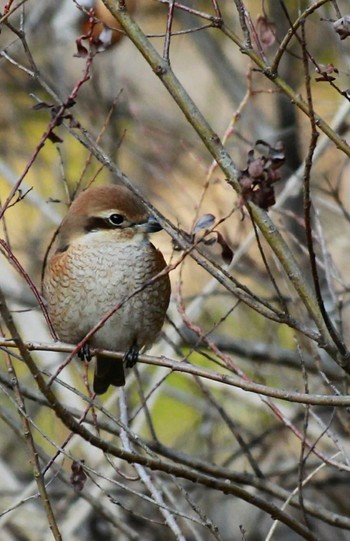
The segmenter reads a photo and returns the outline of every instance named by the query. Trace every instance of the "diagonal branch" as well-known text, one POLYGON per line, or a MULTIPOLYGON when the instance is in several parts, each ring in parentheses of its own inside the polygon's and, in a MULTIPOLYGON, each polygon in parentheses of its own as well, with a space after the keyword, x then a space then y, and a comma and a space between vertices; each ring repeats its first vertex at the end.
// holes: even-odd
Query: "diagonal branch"
MULTIPOLYGON (((203 142, 224 173, 228 181, 238 194, 241 190, 239 182, 239 172, 231 157, 222 144, 218 136, 213 130, 174 74, 170 67, 159 54, 133 19, 124 11, 119 9, 113 0, 103 0, 105 5, 117 20, 167 89, 203 142)), ((325 324, 314 294, 306 282, 300 268, 279 231, 268 215, 263 209, 251 204, 251 213, 257 225, 275 253, 286 273, 318 328, 325 343, 325 348, 333 358, 346 372, 350 373, 350 365, 348 355, 334 346, 328 330, 325 324)), ((257 54, 253 51, 244 49, 243 44, 241 44, 244 51, 259 65, 266 71, 267 67, 257 54)), ((308 105, 300 98, 304 111, 308 112, 308 105)), ((275 83, 277 79, 270 74, 270 77, 275 83)), ((280 79, 281 86, 287 85, 280 79)))

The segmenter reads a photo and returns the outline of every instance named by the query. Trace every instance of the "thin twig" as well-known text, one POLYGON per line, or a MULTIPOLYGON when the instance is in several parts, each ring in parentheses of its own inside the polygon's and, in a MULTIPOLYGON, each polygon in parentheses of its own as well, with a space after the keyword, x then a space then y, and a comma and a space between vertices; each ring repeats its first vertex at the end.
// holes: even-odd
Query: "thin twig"
MULTIPOLYGON (((20 389, 16 372, 15 370, 10 356, 7 357, 8 370, 11 376, 17 404, 17 408, 20 414, 25 439, 29 454, 29 461, 33 470, 33 475, 37 485, 41 500, 43 506, 46 514, 49 526, 53 536, 56 541, 62 541, 62 539, 53 510, 45 485, 44 475, 42 474, 37 451, 24 401, 20 389)), ((6 315, 6 322, 10 327, 13 325, 11 316, 8 312, 6 315)))
POLYGON ((169 54, 170 50, 171 35, 172 31, 172 27, 174 15, 175 4, 175 0, 169 0, 168 7, 167 25, 164 43, 163 56, 164 60, 170 65, 170 58, 169 54))
POLYGON ((242 30, 244 35, 245 41, 244 47, 248 49, 252 49, 252 45, 248 25, 246 20, 247 16, 247 11, 242 1, 240 0, 234 0, 238 13, 240 24, 242 30))
MULTIPOLYGON (((333 407, 350 407, 350 396, 346 395, 342 396, 336 395, 308 394, 285 390, 271 387, 245 380, 242 378, 235 378, 227 374, 219 373, 196 366, 185 362, 181 362, 163 357, 155 357, 148 355, 140 355, 138 361, 141 363, 168 368, 173 372, 177 372, 197 376, 223 384, 266 396, 291 402, 315 405, 325 405, 333 407)), ((72 352, 71 356, 77 350, 77 346, 57 345, 28 342, 22 342, 28 351, 51 351, 72 352)), ((107 356, 122 361, 125 352, 116 353, 105 350, 95 350, 107 356)), ((14 340, 0 339, 0 349, 18 347, 14 340)))
POLYGON ((308 57, 306 46, 305 23, 301 25, 302 36, 301 41, 303 56, 303 61, 305 76, 305 83, 311 128, 311 135, 308 153, 305 161, 304 178, 304 211, 305 229, 311 269, 316 296, 320 311, 328 331, 341 355, 345 358, 350 358, 350 353, 334 326, 328 314, 324 305, 318 271, 312 231, 312 221, 311 214, 312 204, 310 188, 310 179, 314 152, 317 144, 318 136, 317 123, 314 111, 310 80, 308 57))
MULTIPOLYGON (((236 472, 231 469, 220 467, 182 452, 176 451, 157 442, 145 442, 139 436, 134 437, 132 432, 127 432, 135 445, 142 445, 151 450, 171 459, 178 463, 194 467, 204 473, 223 479, 229 479, 238 484, 246 484, 273 496, 285 500, 288 496, 288 492, 280 487, 266 480, 242 473, 236 472)), ((321 508, 318 504, 314 504, 310 501, 304 501, 308 512, 312 515, 332 525, 336 524, 338 526, 346 529, 350 529, 350 521, 348 517, 342 516, 321 508)), ((99 420, 100 427, 109 433, 117 436, 121 435, 117 420, 111 416, 110 412, 105 410, 105 408, 101 408, 102 413, 112 418, 110 424, 102 419, 99 420)), ((47 407, 52 408, 52 405, 32 390, 26 388, 21 384, 21 393, 28 398, 47 407)), ((82 418, 83 412, 71 408, 67 408, 70 414, 77 418, 82 418)), ((5 377, 0 374, 0 380, 8 387, 12 388, 12 383, 10 379, 5 377)), ((350 471, 346 466, 330 460, 329 463, 344 471, 350 471)), ((289 502, 293 506, 298 507, 298 502, 290 497, 289 502)), ((87 423, 94 425, 94 420, 89 417, 85 419, 87 423)), ((6 415, 6 420, 9 421, 10 416, 6 415)), ((274 468, 273 475, 278 474, 274 468)), ((327 464, 322 463, 322 468, 327 464)), ((128 430, 126 426, 123 430, 128 430)))
MULTIPOLYGON (((166 506, 162 495, 162 491, 157 487, 142 465, 136 464, 134 466, 143 483, 151 494, 154 500, 158 505, 159 512, 162 514, 170 530, 178 541, 186 541, 186 540, 177 523, 174 517, 166 506)), ((128 420, 125 396, 123 390, 119 395, 119 402, 121 415, 121 419, 125 426, 128 426, 128 420)), ((123 446, 128 452, 132 452, 132 448, 126 432, 122 428, 121 433, 121 439, 123 446)))

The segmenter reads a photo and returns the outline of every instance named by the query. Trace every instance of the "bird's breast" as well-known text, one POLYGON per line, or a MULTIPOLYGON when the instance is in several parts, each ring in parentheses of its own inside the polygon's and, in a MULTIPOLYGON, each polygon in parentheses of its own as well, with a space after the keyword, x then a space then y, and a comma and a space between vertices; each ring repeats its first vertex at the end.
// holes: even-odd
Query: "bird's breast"
POLYGON ((146 239, 136 242, 117 242, 103 241, 92 234, 69 246, 65 252, 55 254, 49 259, 45 273, 43 285, 44 293, 53 325, 60 338, 65 341, 75 343, 79 341, 111 310, 118 304, 122 305, 95 335, 91 342, 96 347, 118 350, 126 350, 135 340, 140 347, 149 345, 154 341, 162 326, 168 305, 170 292, 169 277, 165 275, 148 285, 149 281, 166 266, 163 255, 146 239))

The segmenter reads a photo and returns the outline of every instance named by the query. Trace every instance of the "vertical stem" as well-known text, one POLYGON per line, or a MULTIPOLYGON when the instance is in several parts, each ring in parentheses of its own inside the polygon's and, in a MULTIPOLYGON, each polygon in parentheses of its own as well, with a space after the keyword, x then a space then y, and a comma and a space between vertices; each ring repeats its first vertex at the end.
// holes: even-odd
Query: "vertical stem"
POLYGON ((311 215, 312 205, 310 186, 311 171, 313 163, 313 157, 319 135, 317 129, 316 121, 314 112, 312 94, 311 89, 308 56, 306 48, 305 21, 301 24, 301 41, 305 78, 305 82, 311 129, 311 136, 308 153, 305 164, 304 175, 304 213, 305 229, 311 269, 316 296, 319 308, 326 326, 332 339, 343 357, 349 355, 347 348, 340 337, 329 316, 324 305, 317 264, 313 240, 312 227, 312 219, 311 215))
POLYGON ((174 14, 175 2, 175 0, 169 0, 168 14, 167 21, 167 25, 165 39, 164 44, 163 57, 166 62, 170 65, 170 55, 169 57, 170 52, 171 32, 174 14))

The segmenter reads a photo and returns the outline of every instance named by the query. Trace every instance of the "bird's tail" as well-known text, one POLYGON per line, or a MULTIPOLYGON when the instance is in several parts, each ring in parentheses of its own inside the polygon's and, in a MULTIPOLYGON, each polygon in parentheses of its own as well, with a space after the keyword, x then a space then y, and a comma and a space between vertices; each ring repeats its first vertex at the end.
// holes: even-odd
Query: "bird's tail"
POLYGON ((119 387, 125 385, 125 378, 124 369, 122 361, 111 359, 103 355, 98 355, 96 359, 93 387, 94 392, 99 395, 105 393, 108 389, 109 385, 113 385, 119 387))

